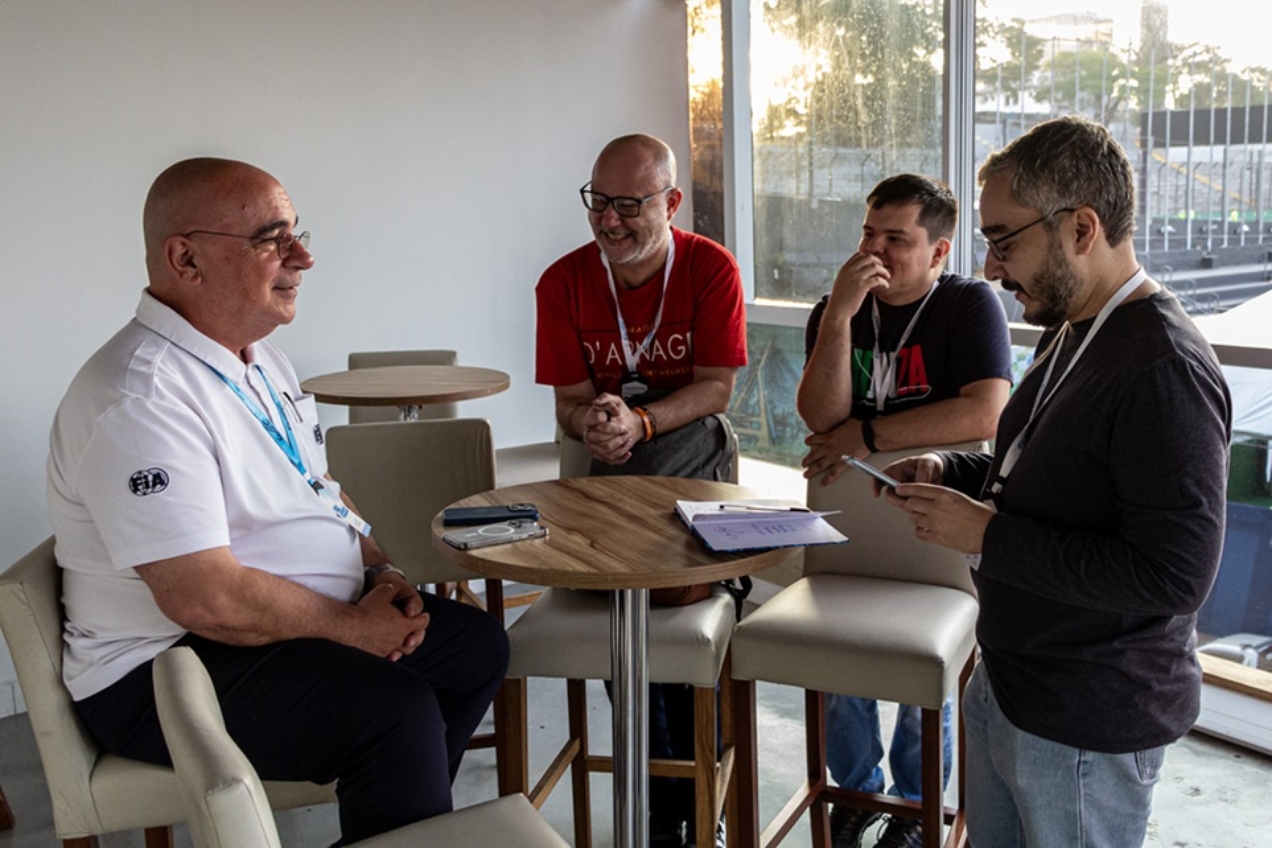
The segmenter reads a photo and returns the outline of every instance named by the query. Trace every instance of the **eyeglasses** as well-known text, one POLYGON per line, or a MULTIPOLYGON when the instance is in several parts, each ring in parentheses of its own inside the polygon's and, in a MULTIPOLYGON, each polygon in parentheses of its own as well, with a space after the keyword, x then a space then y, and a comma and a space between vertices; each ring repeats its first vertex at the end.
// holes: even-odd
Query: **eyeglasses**
POLYGON ((998 261, 1005 262, 1007 258, 1002 247, 1003 243, 1032 227, 1049 219, 1058 214, 1075 211, 1077 207, 1066 207, 1047 214, 1038 219, 1027 224, 996 239, 991 239, 981 231, 977 230, 977 236, 993 254, 998 261))
POLYGON ((616 213, 622 217, 633 218, 637 217, 641 214, 643 205, 649 201, 669 191, 674 190, 676 186, 669 186, 657 192, 642 198, 628 197, 613 197, 590 190, 590 181, 579 190, 584 206, 591 212, 598 214, 603 214, 607 206, 612 205, 616 213))
POLYGON ((284 260, 290 256, 296 243, 308 251, 311 237, 309 230, 298 234, 288 233, 270 237, 266 236, 245 235, 205 230, 193 230, 182 234, 185 238, 197 234, 205 234, 226 237, 240 238, 248 240, 259 246, 266 242, 274 242, 279 258, 284 260))

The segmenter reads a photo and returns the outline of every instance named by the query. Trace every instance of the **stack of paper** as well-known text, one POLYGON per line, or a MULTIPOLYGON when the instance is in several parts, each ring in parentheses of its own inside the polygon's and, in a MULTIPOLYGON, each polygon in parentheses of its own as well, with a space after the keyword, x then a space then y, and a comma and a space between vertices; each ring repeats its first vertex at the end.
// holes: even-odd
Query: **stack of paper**
POLYGON ((822 517, 828 513, 811 511, 793 502, 769 500, 713 501, 695 501, 677 500, 676 515, 713 551, 737 551, 796 546, 842 543, 849 540, 822 517))

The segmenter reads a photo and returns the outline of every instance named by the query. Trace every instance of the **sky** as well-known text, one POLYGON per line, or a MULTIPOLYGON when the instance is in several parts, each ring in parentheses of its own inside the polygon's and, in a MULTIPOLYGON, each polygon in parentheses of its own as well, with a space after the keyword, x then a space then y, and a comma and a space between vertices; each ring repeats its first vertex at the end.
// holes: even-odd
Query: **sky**
MULTIPOLYGON (((1265 26, 1249 26, 1251 21, 1261 21, 1266 17, 1267 0, 1167 0, 1170 40, 1180 44, 1197 42, 1217 46, 1234 61, 1234 71, 1251 65, 1262 66, 1270 64, 1265 26)), ((1036 0, 988 0, 981 14, 1002 18, 1022 17, 1026 19, 1067 12, 1095 11, 1114 20, 1114 39, 1116 47, 1138 42, 1141 0, 1051 0, 1042 7, 1036 0)))

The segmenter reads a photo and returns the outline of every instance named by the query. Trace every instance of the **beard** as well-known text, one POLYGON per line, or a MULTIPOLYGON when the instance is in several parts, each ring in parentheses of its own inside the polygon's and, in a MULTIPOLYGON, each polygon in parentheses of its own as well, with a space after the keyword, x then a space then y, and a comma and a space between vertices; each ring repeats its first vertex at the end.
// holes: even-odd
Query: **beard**
POLYGON ((658 253, 670 239, 670 228, 663 232, 620 227, 614 228, 603 228, 598 226, 594 226, 594 234, 598 244, 604 252, 609 263, 614 266, 632 265, 643 263, 658 253), (605 236, 612 236, 619 240, 613 243, 607 240, 605 236))
POLYGON ((1037 273, 1028 293, 1033 303, 1024 309, 1023 316, 1025 321, 1036 326, 1050 327, 1061 323, 1068 318, 1073 303, 1080 287, 1080 283, 1059 246, 1053 238, 1043 267, 1037 273))

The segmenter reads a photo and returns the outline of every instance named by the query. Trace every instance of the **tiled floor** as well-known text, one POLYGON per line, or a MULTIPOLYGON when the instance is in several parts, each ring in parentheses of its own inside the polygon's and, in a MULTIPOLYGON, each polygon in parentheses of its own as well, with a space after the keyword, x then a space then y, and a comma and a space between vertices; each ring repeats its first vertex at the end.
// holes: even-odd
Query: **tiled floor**
MULTIPOLYGON (((1268 848, 1272 843, 1272 758, 1193 733, 1171 748, 1156 795, 1147 848, 1268 848)), ((52 828, 50 803, 30 726, 24 714, 0 720, 0 781, 18 818, 16 829, 0 832, 0 848, 50 848, 58 844, 52 828)), ((800 783, 802 752, 802 694, 790 688, 760 685, 758 702, 762 816, 771 817, 800 783)), ((559 681, 530 680, 531 765, 535 775, 542 771, 565 733, 564 685, 559 681)), ((285 847, 328 846, 337 836, 335 808, 331 805, 277 814, 285 847)), ((454 788, 457 806, 466 806, 495 796, 494 753, 487 750, 468 754, 454 788)), ((800 477, 743 461, 743 482, 778 497, 802 497, 800 477)), ((593 779, 594 844, 599 848, 611 845, 610 778, 601 774, 593 779)), ((590 686, 591 739, 599 752, 609 750, 609 706, 600 684, 590 686)), ((572 833, 569 793, 563 786, 546 802, 542 813, 568 841, 572 833)), ((546 453, 541 468, 520 467, 500 474, 503 485, 549 475, 546 453)), ((108 834, 101 839, 102 848, 141 847, 140 833, 108 834)), ((785 844, 797 848, 811 845, 806 827, 794 830, 785 844)), ((191 845, 182 825, 177 830, 179 846, 191 845)), ((516 834, 510 834, 506 845, 516 846, 516 834)), ((885 726, 892 718, 892 711, 884 709, 885 726)))

